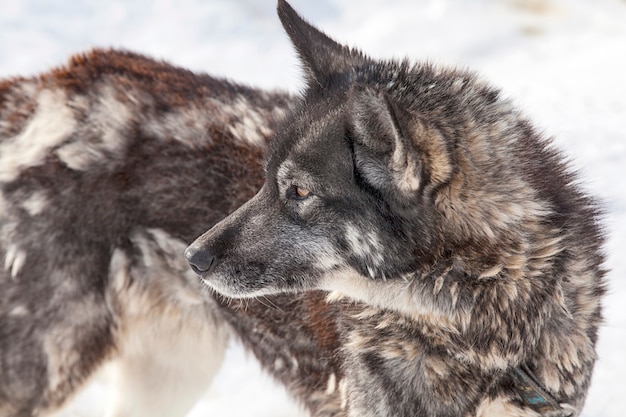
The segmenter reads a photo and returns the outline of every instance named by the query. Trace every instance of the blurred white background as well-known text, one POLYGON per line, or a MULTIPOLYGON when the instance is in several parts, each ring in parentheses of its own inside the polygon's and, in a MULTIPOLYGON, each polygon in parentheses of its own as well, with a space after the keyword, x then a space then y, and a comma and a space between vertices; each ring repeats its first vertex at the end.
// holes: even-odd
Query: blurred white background
MULTIPOLYGON (((603 199, 607 212, 609 285, 611 290, 605 304, 606 323, 600 332, 599 359, 584 417, 623 417, 626 413, 626 255, 626 110, 626 0, 315 0, 292 0, 295 8, 334 39, 360 48, 375 57, 405 57, 473 68, 517 100, 520 107, 568 154, 585 179, 585 186, 603 199)), ((300 89, 300 71, 294 54, 276 16, 274 0, 108 0, 3 0, 0 9, 0 77, 31 75, 64 63, 69 55, 95 46, 124 48, 140 52, 195 70, 266 88, 300 89)), ((291 416, 303 414, 235 343, 214 385, 188 416, 291 416)), ((108 397, 106 377, 94 381, 60 416, 98 417, 108 397)))

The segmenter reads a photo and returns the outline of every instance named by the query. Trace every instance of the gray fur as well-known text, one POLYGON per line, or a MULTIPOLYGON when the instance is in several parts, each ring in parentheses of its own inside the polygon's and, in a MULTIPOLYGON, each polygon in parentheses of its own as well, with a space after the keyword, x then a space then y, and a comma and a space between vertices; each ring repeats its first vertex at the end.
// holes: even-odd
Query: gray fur
POLYGON ((279 15, 304 64, 308 86, 301 105, 276 132, 267 158, 265 183, 258 194, 199 238, 185 251, 192 267, 209 287, 227 296, 248 298, 283 293, 298 300, 313 290, 332 291, 338 300, 328 325, 336 332, 339 369, 332 369, 341 396, 339 413, 351 416, 461 416, 521 416, 578 414, 583 406, 595 360, 595 345, 604 285, 602 233, 598 225, 599 211, 594 201, 580 190, 563 157, 508 100, 501 98, 499 92, 470 72, 402 61, 378 61, 336 43, 301 19, 285 1, 279 1, 279 15), (515 374, 525 368, 553 404, 551 410, 541 409, 523 399, 523 385, 515 374))

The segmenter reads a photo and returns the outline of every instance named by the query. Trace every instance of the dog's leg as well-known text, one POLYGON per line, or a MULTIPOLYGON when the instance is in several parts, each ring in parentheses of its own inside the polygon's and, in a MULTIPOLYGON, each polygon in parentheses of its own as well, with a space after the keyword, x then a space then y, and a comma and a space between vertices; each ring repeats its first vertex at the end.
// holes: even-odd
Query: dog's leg
POLYGON ((115 250, 111 263, 111 305, 119 320, 116 337, 119 358, 114 364, 113 380, 114 396, 105 416, 110 417, 144 417, 160 416, 165 417, 184 416, 206 389, 221 364, 228 336, 226 325, 214 310, 212 300, 201 295, 202 291, 194 286, 201 285, 186 268, 182 255, 184 244, 159 230, 148 230, 136 233, 131 239, 135 248, 134 255, 128 255, 121 249, 115 250))
POLYGON ((1 327, 0 331, 0 362, 3 366, 0 370, 0 417, 21 417, 44 416, 62 406, 89 378, 94 371, 110 356, 113 346, 106 309, 94 298, 86 296, 84 301, 67 301, 57 312, 49 313, 48 323, 41 317, 39 321, 29 320, 33 317, 37 317, 36 307, 24 304, 13 308, 6 315, 0 314, 1 327))
POLYGON ((44 416, 62 406, 90 377, 95 370, 114 354, 113 318, 104 293, 98 290, 98 284, 106 278, 106 252, 96 245, 85 247, 80 256, 69 257, 73 245, 63 245, 42 237, 50 235, 44 232, 43 222, 36 223, 40 230, 31 234, 30 224, 8 216, 0 219, 0 238, 0 260, 4 260, 4 268, 0 268, 0 417, 21 417, 44 416))
POLYGON ((132 416, 141 417, 162 416, 167 417, 184 416, 208 387, 222 361, 227 338, 225 329, 215 323, 201 323, 197 320, 190 326, 189 317, 173 317, 148 318, 142 322, 133 324, 132 334, 128 336, 122 349, 121 357, 113 364, 113 400, 106 414, 107 417, 125 417, 132 416))

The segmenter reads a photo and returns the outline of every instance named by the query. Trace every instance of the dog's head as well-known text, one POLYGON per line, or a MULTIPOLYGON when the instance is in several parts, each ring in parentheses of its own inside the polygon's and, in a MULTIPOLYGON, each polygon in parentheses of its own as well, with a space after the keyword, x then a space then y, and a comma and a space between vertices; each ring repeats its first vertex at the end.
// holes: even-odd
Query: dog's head
MULTIPOLYGON (((472 195, 470 176, 459 177, 459 163, 465 171, 500 170, 499 164, 457 160, 460 137, 469 123, 480 124, 483 110, 490 105, 503 107, 500 113, 510 112, 509 108, 497 103, 497 92, 479 83, 468 72, 439 69, 428 65, 412 66, 406 62, 376 61, 353 49, 340 45, 301 19, 285 1, 279 1, 278 10, 281 21, 297 50, 306 73, 307 86, 301 105, 275 134, 267 159, 265 184, 256 196, 199 238, 187 249, 186 256, 192 267, 210 287, 227 296, 249 297, 280 292, 319 288, 348 290, 339 283, 403 282, 409 274, 431 268, 451 251, 451 245, 480 241, 479 235, 493 236, 495 226, 507 227, 503 207, 474 207, 466 219, 459 215, 472 202, 454 201, 455 196, 472 195), (481 229, 481 218, 491 225, 481 229)), ((497 127, 484 127, 495 134, 497 127)))

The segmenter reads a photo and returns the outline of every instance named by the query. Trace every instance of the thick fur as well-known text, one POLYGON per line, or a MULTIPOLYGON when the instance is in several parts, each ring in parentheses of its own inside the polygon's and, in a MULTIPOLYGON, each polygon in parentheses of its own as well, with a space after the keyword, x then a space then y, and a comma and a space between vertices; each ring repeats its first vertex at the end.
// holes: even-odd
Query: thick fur
POLYGON ((597 211, 592 201, 579 191, 561 156, 494 90, 467 72, 373 60, 338 45, 303 21, 283 2, 278 9, 307 69, 309 87, 303 98, 254 90, 127 53, 101 50, 73 58, 68 65, 36 78, 0 81, 0 417, 44 415, 60 406, 107 360, 117 363, 116 397, 107 416, 182 416, 208 383, 219 364, 228 335, 235 333, 260 361, 314 416, 395 415, 538 415, 524 400, 513 370, 524 364, 552 396, 578 414, 583 403, 595 357, 594 348, 603 290, 597 211), (287 116, 269 151, 266 182, 260 193, 186 250, 196 269, 213 269, 203 278, 212 288, 237 297, 261 296, 240 302, 208 294, 183 262, 184 246, 253 196, 263 184, 263 160, 268 140, 287 116))
POLYGON ((183 416, 207 386, 221 361, 228 332, 213 303, 185 261, 182 253, 189 242, 252 196, 262 183, 262 157, 270 134, 293 100, 288 95, 261 92, 203 75, 199 75, 130 53, 98 50, 72 59, 68 65, 33 79, 13 79, 0 82, 0 417, 42 415, 58 407, 104 362, 115 358, 117 397, 107 412, 107 416, 183 416))
MULTIPOLYGON (((229 297, 250 298, 290 292, 294 304, 320 296, 312 290, 332 291, 330 298, 343 300, 314 310, 327 324, 325 343, 335 358, 327 385, 328 404, 339 404, 339 409, 319 411, 317 415, 382 416, 525 416, 578 414, 583 406, 595 359, 594 349, 604 286, 602 239, 596 204, 581 191, 564 159, 498 91, 467 71, 393 61, 378 61, 336 43, 300 18, 284 1, 279 1, 279 15, 301 58, 309 82, 300 105, 279 128, 268 152, 265 185, 252 199, 199 238, 185 252, 192 267, 212 289, 229 297), (542 408, 525 394, 524 377, 553 406, 542 408)), ((285 361, 278 362, 259 347, 267 342, 250 335, 251 328, 240 332, 281 380, 285 361)), ((284 345, 298 362, 309 347, 287 332, 284 345)), ((291 326, 311 314, 294 307, 286 310, 291 326)), ((276 336, 275 323, 263 323, 265 332, 276 336)))

